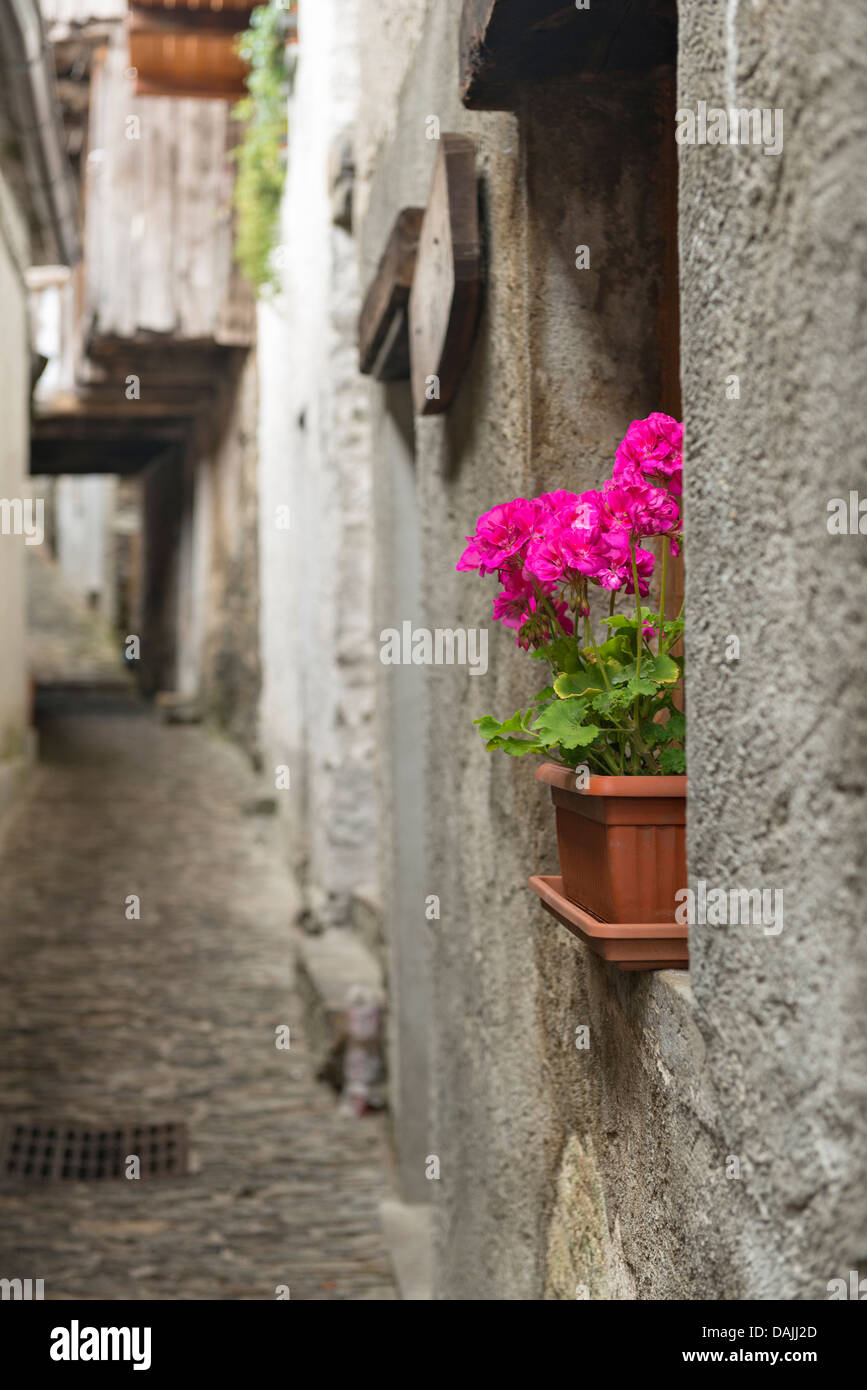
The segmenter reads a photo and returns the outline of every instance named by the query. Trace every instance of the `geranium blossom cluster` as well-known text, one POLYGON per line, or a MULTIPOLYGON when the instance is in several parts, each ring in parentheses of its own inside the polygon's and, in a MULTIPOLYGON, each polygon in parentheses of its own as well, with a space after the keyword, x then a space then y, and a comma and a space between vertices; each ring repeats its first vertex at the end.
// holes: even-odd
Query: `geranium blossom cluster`
POLYGON ((520 646, 537 646, 560 634, 574 632, 570 609, 579 619, 588 615, 588 584, 634 595, 636 578, 640 596, 647 595, 655 556, 640 544, 643 539, 667 535, 672 553, 678 553, 681 529, 679 498, 682 492, 682 425, 667 415, 655 413, 632 423, 617 450, 611 476, 600 489, 577 494, 561 490, 530 499, 519 498, 495 507, 480 517, 456 568, 497 574, 502 587, 494 601, 494 618, 515 630, 520 646))

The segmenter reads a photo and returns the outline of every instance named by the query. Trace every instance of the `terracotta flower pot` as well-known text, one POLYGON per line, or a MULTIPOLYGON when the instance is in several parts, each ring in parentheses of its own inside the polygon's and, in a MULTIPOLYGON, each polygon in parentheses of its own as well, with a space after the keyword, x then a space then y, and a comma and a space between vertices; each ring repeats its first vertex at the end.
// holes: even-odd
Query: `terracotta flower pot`
POLYGON ((676 890, 686 887, 686 776, 591 776, 585 790, 577 791, 575 774, 570 770, 547 762, 538 769, 536 779, 549 785, 554 806, 563 892, 568 899, 604 922, 642 924, 674 922, 676 890))

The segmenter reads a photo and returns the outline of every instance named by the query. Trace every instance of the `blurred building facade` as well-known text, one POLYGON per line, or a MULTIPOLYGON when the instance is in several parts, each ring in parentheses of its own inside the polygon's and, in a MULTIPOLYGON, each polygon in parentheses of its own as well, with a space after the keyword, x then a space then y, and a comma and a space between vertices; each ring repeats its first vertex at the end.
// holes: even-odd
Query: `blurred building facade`
POLYGON ((237 137, 229 101, 219 96, 184 95, 183 67, 176 64, 175 85, 144 90, 131 60, 133 20, 124 4, 74 3, 46 7, 69 162, 78 177, 83 214, 83 259, 71 276, 35 286, 36 318, 56 340, 36 392, 32 472, 59 479, 54 497, 57 558, 70 581, 124 628, 135 621, 141 645, 138 672, 143 690, 182 699, 195 713, 213 717, 256 755, 259 675, 257 642, 258 574, 256 492, 256 389, 254 297, 233 256, 232 149, 237 137), (137 480, 141 500, 138 525, 117 515, 116 476, 137 480))
POLYGON ((3 334, 0 343, 0 411, 3 421, 0 451, 0 638, 0 811, 8 804, 32 755, 31 699, 25 651, 24 584, 26 547, 44 543, 44 526, 29 485, 30 391, 41 365, 31 332, 27 272, 34 261, 75 260, 79 250, 74 182, 66 165, 62 128, 54 100, 53 73, 39 8, 34 0, 15 0, 0 11, 0 306, 3 334))

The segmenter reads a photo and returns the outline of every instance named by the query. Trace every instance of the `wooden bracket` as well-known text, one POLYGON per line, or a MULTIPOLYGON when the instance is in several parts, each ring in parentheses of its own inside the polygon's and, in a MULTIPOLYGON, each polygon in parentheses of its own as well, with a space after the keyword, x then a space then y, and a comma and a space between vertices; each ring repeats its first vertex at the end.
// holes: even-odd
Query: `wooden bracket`
POLYGON ((407 307, 415 266, 424 209, 416 207, 407 207, 400 212, 395 221, 375 276, 366 294, 359 318, 359 371, 381 381, 407 379, 410 373, 407 307))
POLYGON ((474 142, 467 136, 450 133, 441 135, 430 192, 421 232, 414 276, 409 301, 409 323, 412 393, 415 412, 424 415, 444 412, 451 403, 470 357, 480 301, 481 256, 474 142))

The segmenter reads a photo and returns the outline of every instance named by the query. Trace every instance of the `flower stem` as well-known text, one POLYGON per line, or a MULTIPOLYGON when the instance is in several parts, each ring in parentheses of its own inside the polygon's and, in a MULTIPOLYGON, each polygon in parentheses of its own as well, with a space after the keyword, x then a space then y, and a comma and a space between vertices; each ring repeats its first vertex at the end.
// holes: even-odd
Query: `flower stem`
POLYGON ((661 649, 664 636, 666 583, 668 554, 670 545, 668 535, 663 535, 662 540, 662 560, 660 590, 660 630, 658 640, 658 650, 661 649))
POLYGON ((642 626, 642 617, 636 556, 637 543, 630 547, 633 580, 635 596, 637 627, 636 637, 637 643, 637 654, 636 677, 640 677, 642 660, 643 637, 642 626))
POLYGON ((595 639, 590 621, 589 616, 584 618, 585 644, 591 652, 595 665, 599 668, 605 685, 607 690, 611 692, 611 686, 606 667, 605 662, 601 659, 597 650, 595 639))
MULTIPOLYGON (((550 615, 560 632, 564 637, 568 635, 563 627, 555 606, 553 602, 548 595, 544 593, 539 584, 534 579, 533 586, 537 601, 537 612, 540 605, 548 610, 550 615)), ((554 635, 552 628, 552 640, 554 635)))
MULTIPOLYGON (((643 644, 643 627, 636 556, 637 546, 637 540, 630 548, 632 571, 635 594, 637 625, 636 634, 637 646, 636 679, 640 678, 641 671, 643 644)), ((639 730, 640 714, 639 710, 640 702, 640 695, 636 694, 633 709, 633 718, 635 737, 644 750, 639 730)))
POLYGON ((595 650, 595 641, 589 609, 589 601, 587 591, 586 581, 582 581, 576 599, 575 613, 576 617, 575 627, 577 634, 579 610, 580 610, 583 620, 585 646, 595 650))

